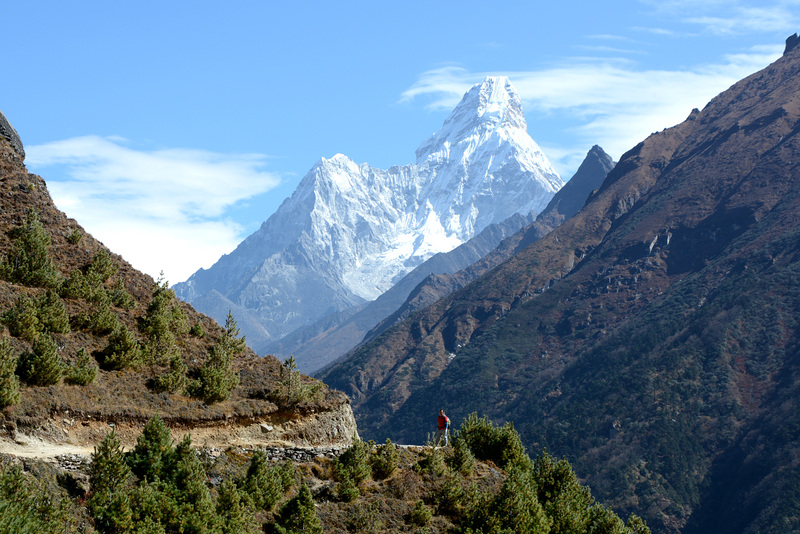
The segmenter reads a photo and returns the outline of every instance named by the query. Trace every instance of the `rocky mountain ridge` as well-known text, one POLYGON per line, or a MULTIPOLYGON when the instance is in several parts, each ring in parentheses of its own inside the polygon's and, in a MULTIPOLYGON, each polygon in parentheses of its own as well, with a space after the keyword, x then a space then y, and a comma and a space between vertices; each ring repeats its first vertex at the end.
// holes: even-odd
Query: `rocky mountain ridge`
POLYGON ((590 194, 599 187, 614 163, 601 147, 595 146, 589 152, 575 175, 556 193, 542 213, 534 219, 532 214, 526 217, 516 214, 502 223, 488 226, 477 236, 449 252, 437 254, 413 270, 388 291, 353 314, 339 317, 328 317, 308 328, 299 329, 281 340, 268 346, 267 352, 280 358, 294 355, 300 368, 310 373, 330 364, 360 343, 367 341, 416 310, 428 305, 468 283, 551 230, 578 211, 590 194))
POLYGON ((496 420, 512 421, 530 448, 566 455, 603 501, 643 515, 656 532, 792 532, 800 528, 797 521, 798 439, 798 325, 800 255, 798 251, 800 183, 796 163, 800 154, 800 51, 789 38, 784 57, 717 96, 701 111, 693 110, 685 122, 652 135, 624 155, 579 213, 484 276, 388 330, 321 375, 324 381, 351 394, 362 434, 376 440, 385 435, 411 440, 425 433, 435 408, 446 407, 455 422, 479 408, 496 420))
POLYGON ((527 134, 519 96, 505 77, 490 77, 469 90, 438 133, 423 143, 417 153, 418 163, 384 170, 357 164, 341 154, 319 161, 301 182, 294 194, 253 234, 208 270, 201 270, 175 288, 179 296, 215 317, 235 309, 250 344, 257 352, 292 331, 334 313, 350 310, 377 298, 401 278, 436 253, 449 251, 481 232, 487 225, 501 223, 515 213, 525 216, 531 211, 540 212, 563 183, 535 142, 527 134), (255 323, 261 327, 248 330, 255 323))

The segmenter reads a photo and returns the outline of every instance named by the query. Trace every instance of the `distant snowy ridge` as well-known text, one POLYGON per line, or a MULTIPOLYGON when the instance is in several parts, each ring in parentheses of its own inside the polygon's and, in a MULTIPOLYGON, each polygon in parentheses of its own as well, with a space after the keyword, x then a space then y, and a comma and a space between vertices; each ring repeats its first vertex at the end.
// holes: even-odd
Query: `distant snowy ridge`
POLYGON ((301 182, 291 197, 253 234, 209 269, 197 271, 189 280, 175 286, 177 294, 219 320, 220 310, 231 305, 245 310, 263 327, 247 333, 249 344, 257 351, 266 343, 331 313, 346 310, 377 298, 403 276, 436 253, 449 251, 476 235, 489 224, 500 223, 515 213, 540 212, 563 183, 536 143, 528 136, 519 96, 506 77, 490 77, 471 88, 445 122, 441 130, 422 143, 416 153, 418 163, 384 170, 356 163, 341 154, 319 160, 301 182))

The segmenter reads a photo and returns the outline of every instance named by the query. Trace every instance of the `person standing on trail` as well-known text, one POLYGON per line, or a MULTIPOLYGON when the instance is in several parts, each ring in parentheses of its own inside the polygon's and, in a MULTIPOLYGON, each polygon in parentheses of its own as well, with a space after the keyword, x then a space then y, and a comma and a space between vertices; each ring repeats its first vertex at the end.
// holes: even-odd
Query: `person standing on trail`
POLYGON ((434 446, 438 446, 440 443, 443 436, 444 439, 444 446, 448 446, 448 435, 450 423, 449 418, 445 414, 444 410, 440 410, 438 418, 438 428, 436 436, 434 442, 434 446))

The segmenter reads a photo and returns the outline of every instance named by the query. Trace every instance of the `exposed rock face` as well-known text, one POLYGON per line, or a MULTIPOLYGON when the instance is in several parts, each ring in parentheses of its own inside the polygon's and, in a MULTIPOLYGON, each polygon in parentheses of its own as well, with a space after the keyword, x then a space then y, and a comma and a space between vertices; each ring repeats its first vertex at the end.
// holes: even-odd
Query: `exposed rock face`
POLYGON ((6 139, 17 154, 24 160, 25 156, 23 145, 19 136, 16 131, 11 125, 1 110, 0 113, 0 136, 6 139))
POLYGON ((787 38, 785 47, 784 54, 786 54, 794 49, 800 42, 800 36, 796 33, 787 38))
POLYGON ((295 192, 257 231, 208 270, 201 270, 174 288, 180 296, 221 321, 228 309, 239 309, 236 316, 252 348, 262 354, 269 343, 332 314, 347 312, 374 300, 420 264, 436 254, 453 250, 492 224, 499 224, 513 215, 541 211, 563 183, 537 145, 527 133, 519 97, 507 78, 490 77, 470 90, 437 133, 423 143, 417 153, 417 163, 383 170, 357 163, 340 154, 319 161, 303 179, 295 192), (248 329, 255 321, 262 328, 248 329))

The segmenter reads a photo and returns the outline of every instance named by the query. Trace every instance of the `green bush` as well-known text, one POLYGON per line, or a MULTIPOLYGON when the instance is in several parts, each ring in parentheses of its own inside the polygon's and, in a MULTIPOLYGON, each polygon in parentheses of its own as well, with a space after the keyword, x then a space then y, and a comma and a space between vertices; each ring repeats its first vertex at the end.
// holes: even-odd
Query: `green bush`
POLYGON ((478 460, 491 461, 502 469, 511 464, 525 465, 530 461, 518 434, 511 423, 506 423, 501 427, 497 427, 486 417, 478 417, 476 413, 471 413, 462 424, 458 432, 460 437, 466 444, 472 453, 478 460))
POLYGON ((146 358, 148 363, 161 365, 169 362, 175 350, 177 339, 188 332, 187 319, 186 315, 178 303, 174 292, 163 278, 159 278, 154 286, 152 299, 144 315, 140 321, 140 330, 145 336, 147 340, 146 347, 146 358))
POLYGON ((18 360, 17 373, 23 382, 36 386, 47 386, 54 385, 60 382, 63 373, 64 365, 58 354, 58 347, 50 335, 41 335, 34 343, 31 350, 23 353, 18 360))
POLYGON ((126 462, 121 444, 113 429, 95 449, 92 455, 89 476, 91 495, 87 502, 87 506, 94 520, 95 527, 100 533, 109 534, 129 531, 133 525, 133 515, 129 496, 127 492, 130 479, 130 470, 126 462))
POLYGON ((67 239, 69 243, 74 245, 79 243, 83 236, 82 232, 78 229, 74 229, 68 236, 67 239))
POLYGON ((322 391, 322 384, 318 383, 310 384, 304 384, 302 375, 297 367, 294 357, 290 355, 281 367, 278 382, 278 387, 268 395, 269 399, 279 405, 293 405, 302 402, 310 401, 318 398, 322 391))
POLYGON ((382 445, 377 446, 375 450, 369 455, 368 459, 372 474, 377 479, 385 479, 392 475, 397 467, 398 455, 396 447, 388 437, 386 442, 382 445))
POLYGON ((486 532, 510 531, 517 532, 551 532, 552 519, 546 514, 537 497, 537 488, 529 469, 516 465, 512 465, 501 488, 488 504, 488 513, 484 516, 483 511, 469 513, 470 518, 480 517, 479 525, 472 525, 475 531, 480 530, 486 532))
POLYGON ((56 291, 49 290, 37 299, 33 299, 23 294, 18 297, 13 307, 2 316, 3 323, 7 325, 11 334, 15 337, 21 338, 33 343, 42 332, 61 333, 70 333, 69 318, 64 304, 56 291))
POLYGON ((465 440, 456 432, 451 439, 451 447, 445 458, 445 463, 453 470, 464 476, 469 476, 474 471, 476 460, 465 440))
POLYGON ((425 526, 429 524, 432 518, 432 510, 421 500, 417 500, 410 514, 410 519, 411 523, 420 526, 425 526))
POLYGON ((198 321, 191 327, 189 332, 193 337, 201 338, 205 337, 206 333, 201 323, 198 321))
POLYGON ((102 249, 95 254, 86 268, 86 276, 93 287, 101 286, 117 272, 118 266, 114 263, 106 249, 102 249))
POLYGON ((16 370, 18 362, 18 358, 13 354, 13 350, 7 338, 4 335, 0 341, 0 410, 18 403, 20 398, 19 387, 19 380, 16 374, 16 370))
POLYGON ((219 338, 209 353, 206 361, 200 369, 198 379, 190 388, 193 395, 201 398, 208 403, 220 402, 228 399, 232 391, 239 383, 239 374, 233 370, 232 364, 234 356, 243 352, 245 348, 244 337, 239 337, 239 328, 229 311, 227 318, 224 332, 219 338))
POLYGON ((28 213, 25 223, 13 232, 11 248, 5 260, 0 265, 0 275, 8 281, 29 286, 52 288, 59 288, 64 279, 50 257, 49 250, 51 241, 49 235, 43 226, 36 211, 31 209, 28 213))
POLYGON ((42 330, 37 306, 34 300, 23 294, 19 296, 15 302, 14 306, 4 313, 2 317, 2 321, 8 328, 12 336, 27 340, 32 343, 38 338, 42 330))
POLYGON ((84 328, 95 335, 102 336, 113 332, 120 327, 120 323, 116 313, 111 307, 109 300, 103 293, 103 297, 95 301, 94 306, 90 312, 82 316, 79 320, 84 328))
POLYGON ((169 370, 157 376, 154 381, 155 389, 159 391, 166 391, 172 393, 183 393, 187 388, 189 384, 189 380, 187 376, 188 368, 180 354, 175 353, 170 360, 170 366, 169 370))
POLYGON ((85 348, 81 348, 78 353, 74 364, 66 367, 64 381, 69 384, 83 386, 93 383, 96 379, 98 372, 98 368, 96 362, 88 353, 85 348))
POLYGON ((133 450, 126 455, 126 462, 135 476, 144 481, 152 481, 163 479, 172 452, 173 444, 169 430, 159 415, 154 415, 145 425, 139 437, 133 450))
POLYGON ((74 527, 73 517, 67 499, 62 500, 50 494, 43 485, 31 477, 26 476, 19 466, 13 466, 6 464, 0 464, 0 532, 18 534, 57 534, 62 532, 73 531, 70 527, 74 527))
POLYGON ((302 485, 298 494, 284 504, 278 514, 275 526, 275 530, 280 534, 293 534, 298 533, 323 534, 322 524, 316 514, 314 503, 310 491, 306 485, 302 485))
POLYGON ((69 318, 64 303, 57 292, 49 288, 37 301, 37 312, 40 325, 43 331, 48 331, 52 333, 58 333, 65 334, 70 332, 69 318))
POLYGON ((369 444, 359 439, 355 439, 352 445, 345 450, 338 458, 334 460, 334 478, 340 481, 346 476, 351 479, 358 485, 363 481, 370 477, 372 470, 370 465, 367 460, 370 448, 369 444))
POLYGON ((271 510, 274 506, 294 484, 294 464, 288 462, 270 467, 264 450, 258 448, 252 456, 242 487, 251 500, 255 508, 259 510, 271 510))
POLYGON ((111 288, 107 289, 107 295, 112 305, 119 308, 131 310, 135 308, 137 303, 133 296, 127 290, 122 279, 121 278, 117 278, 111 288))
POLYGON ((414 466, 418 471, 424 472, 436 477, 442 476, 446 470, 442 448, 431 446, 433 445, 424 448, 420 455, 420 458, 414 466))
POLYGON ((81 299, 89 301, 95 301, 98 297, 94 287, 92 288, 82 270, 76 269, 71 272, 69 276, 64 282, 61 287, 61 295, 63 298, 76 299, 81 299))
POLYGON ((232 481, 226 480, 220 485, 216 508, 217 513, 222 523, 222 532, 225 534, 258 534, 262 532, 261 526, 256 519, 253 511, 247 504, 247 499, 232 481))
POLYGON ((120 370, 128 368, 136 368, 140 366, 142 362, 141 351, 141 345, 132 332, 124 325, 119 325, 109 337, 108 345, 98 356, 101 367, 107 370, 120 370))

